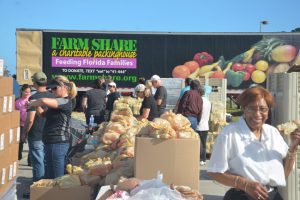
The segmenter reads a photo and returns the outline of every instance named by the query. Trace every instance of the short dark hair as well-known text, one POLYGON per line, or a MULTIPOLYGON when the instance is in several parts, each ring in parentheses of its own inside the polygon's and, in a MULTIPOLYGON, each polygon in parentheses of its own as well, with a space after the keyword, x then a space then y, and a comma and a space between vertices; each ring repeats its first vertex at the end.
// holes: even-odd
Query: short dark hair
POLYGON ((138 83, 143 84, 145 85, 146 81, 147 80, 143 77, 141 77, 138 79, 138 83))
POLYGON ((193 90, 198 90, 199 92, 200 86, 200 82, 197 80, 192 80, 190 84, 190 89, 193 90))
POLYGON ((185 79, 185 84, 188 85, 190 85, 192 80, 194 79, 188 78, 185 79))

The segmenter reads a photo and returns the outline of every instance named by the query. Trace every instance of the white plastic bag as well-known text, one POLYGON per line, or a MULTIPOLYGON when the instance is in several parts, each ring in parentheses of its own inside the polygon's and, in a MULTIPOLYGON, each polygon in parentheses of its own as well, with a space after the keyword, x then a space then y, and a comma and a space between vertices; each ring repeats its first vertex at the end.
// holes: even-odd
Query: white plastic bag
POLYGON ((140 182, 138 186, 139 187, 137 187, 132 190, 131 189, 130 195, 132 196, 139 192, 139 191, 144 190, 151 188, 157 188, 164 187, 167 185, 162 182, 163 180, 163 175, 159 170, 157 173, 156 179, 146 180, 140 182))
POLYGON ((133 196, 128 199, 129 200, 185 200, 178 191, 174 190, 171 190, 169 187, 165 186, 164 187, 156 188, 150 188, 142 190, 141 190, 133 196))

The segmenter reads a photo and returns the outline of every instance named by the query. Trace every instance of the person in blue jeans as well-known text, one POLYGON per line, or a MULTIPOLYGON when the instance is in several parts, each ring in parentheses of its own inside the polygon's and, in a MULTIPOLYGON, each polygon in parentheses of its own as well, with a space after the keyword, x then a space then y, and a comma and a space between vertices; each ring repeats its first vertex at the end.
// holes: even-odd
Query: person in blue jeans
POLYGON ((66 155, 69 148, 70 130, 69 126, 71 117, 72 107, 72 99, 77 95, 76 87, 74 83, 69 81, 66 77, 62 76, 58 76, 52 80, 48 86, 51 90, 55 97, 54 99, 50 98, 42 98, 35 101, 31 101, 28 103, 28 107, 35 107, 38 113, 46 118, 46 122, 44 127, 43 136, 43 140, 45 147, 45 178, 49 179, 53 179, 64 175, 65 169, 65 165, 66 155), (41 106, 46 106, 49 108, 46 110, 42 109, 41 106))
POLYGON ((177 113, 179 113, 187 117, 191 124, 191 128, 196 131, 197 126, 200 121, 202 113, 203 103, 202 96, 200 92, 200 82, 197 80, 192 80, 190 84, 190 90, 185 92, 179 102, 178 107, 177 113))
MULTIPOLYGON (((35 108, 27 108, 27 116, 24 125, 23 131, 23 135, 28 138, 29 154, 30 159, 32 167, 33 181, 37 181, 43 178, 45 170, 44 169, 44 145, 42 141, 43 130, 46 120, 42 117, 37 114, 35 108)), ((35 101, 41 98, 53 98, 54 96, 46 89, 47 83, 47 79, 46 75, 42 72, 36 72, 32 77, 33 87, 36 88, 36 93, 30 96, 29 101, 35 101)))

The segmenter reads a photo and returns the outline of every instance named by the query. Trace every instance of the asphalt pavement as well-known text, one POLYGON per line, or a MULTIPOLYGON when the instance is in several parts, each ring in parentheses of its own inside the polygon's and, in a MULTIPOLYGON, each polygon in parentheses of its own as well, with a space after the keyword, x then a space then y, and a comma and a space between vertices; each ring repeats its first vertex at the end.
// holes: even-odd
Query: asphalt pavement
MULTIPOLYGON (((228 189, 229 188, 225 186, 215 182, 216 181, 211 180, 207 173, 207 165, 205 166, 200 166, 200 193, 204 196, 204 200, 222 200, 223 197, 225 193, 228 189)), ((17 182, 17 194, 18 200, 25 200, 25 198, 23 198, 23 194, 29 192, 30 190, 30 186, 32 183, 32 168, 28 166, 27 167, 27 163, 28 145, 26 144, 24 145, 23 158, 19 164, 19 168, 17 182)))

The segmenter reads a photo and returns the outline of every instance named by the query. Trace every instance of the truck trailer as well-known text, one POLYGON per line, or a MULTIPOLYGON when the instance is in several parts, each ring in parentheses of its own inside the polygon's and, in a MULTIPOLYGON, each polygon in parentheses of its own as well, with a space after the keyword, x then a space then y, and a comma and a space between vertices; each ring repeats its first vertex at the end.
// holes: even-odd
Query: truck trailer
POLYGON ((45 72, 50 79, 58 75, 64 75, 76 83, 80 92, 89 89, 93 81, 101 76, 110 76, 117 84, 118 88, 129 91, 136 85, 139 77, 144 77, 148 79, 155 74, 165 78, 184 78, 188 77, 197 78, 201 77, 210 78, 227 78, 227 92, 232 93, 243 90, 253 84, 260 84, 265 86, 267 75, 271 73, 282 73, 291 70, 295 65, 297 59, 299 63, 300 33, 287 33, 283 32, 277 33, 201 33, 167 32, 132 32, 98 31, 55 30, 39 29, 16 29, 17 79, 20 84, 31 84, 31 75, 39 70, 45 72), (213 58, 208 63, 204 56, 208 54, 213 58))

